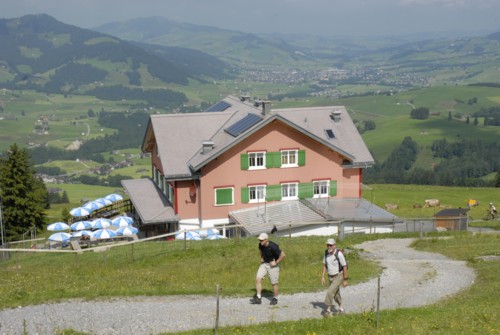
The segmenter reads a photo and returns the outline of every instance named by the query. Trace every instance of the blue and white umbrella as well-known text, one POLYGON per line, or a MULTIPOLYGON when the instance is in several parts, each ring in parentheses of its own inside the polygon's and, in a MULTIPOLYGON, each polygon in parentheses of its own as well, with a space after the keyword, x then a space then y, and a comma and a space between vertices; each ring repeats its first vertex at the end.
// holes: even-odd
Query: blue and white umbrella
POLYGON ((93 202, 89 202, 83 205, 82 207, 86 209, 90 212, 92 212, 101 208, 104 207, 102 204, 92 201, 93 202))
POLYGON ((115 231, 117 236, 130 236, 134 235, 138 233, 138 229, 134 227, 130 226, 124 226, 126 227, 121 227, 115 231))
POLYGON ((70 240, 71 236, 70 234, 62 232, 58 232, 53 234, 48 237, 48 240, 54 242, 67 242, 70 240))
POLYGON ((224 239, 228 238, 224 236, 219 234, 212 234, 214 235, 210 235, 205 239, 211 240, 224 239))
POLYGON ((47 226, 47 230, 50 231, 59 231, 68 230, 70 229, 69 225, 63 222, 56 222, 47 226))
POLYGON ((100 229, 94 232, 93 232, 92 236, 97 239, 107 239, 112 238, 116 236, 116 234, 113 230, 107 229, 100 229))
POLYGON ((71 230, 73 231, 77 231, 81 230, 90 229, 92 228, 92 223, 89 221, 79 221, 70 225, 71 230))
POLYGON ((108 219, 102 218, 100 218, 93 221, 92 222, 92 228, 97 229, 102 229, 111 226, 112 221, 108 219))
POLYGON ((112 201, 108 199, 104 198, 99 198, 93 201, 95 202, 102 205, 103 206, 107 206, 112 204, 112 201))
POLYGON ((83 207, 77 207, 72 209, 71 209, 69 213, 73 216, 76 217, 82 217, 90 215, 90 211, 83 207))
POLYGON ((125 216, 119 216, 113 219, 112 220, 112 224, 113 226, 122 227, 126 227, 134 223, 134 222, 133 218, 125 216))
POLYGON ((186 233, 182 232, 178 233, 175 237, 176 240, 185 240, 183 239, 190 240, 199 240, 203 239, 201 237, 196 231, 192 230, 189 230, 185 232, 186 233))
POLYGON ((71 234, 71 236, 76 237, 80 237, 85 236, 92 237, 93 235, 94 234, 90 231, 86 230, 82 230, 75 232, 71 234))
POLYGON ((104 197, 104 198, 109 200, 113 202, 119 201, 124 199, 123 198, 121 195, 117 194, 110 194, 104 197))

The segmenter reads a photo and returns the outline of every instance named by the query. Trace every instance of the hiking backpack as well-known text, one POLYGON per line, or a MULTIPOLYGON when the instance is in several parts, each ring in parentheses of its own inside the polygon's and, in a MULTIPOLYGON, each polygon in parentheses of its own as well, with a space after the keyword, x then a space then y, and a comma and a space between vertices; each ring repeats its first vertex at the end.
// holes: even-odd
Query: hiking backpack
MULTIPOLYGON (((346 262, 346 268, 348 268, 348 264, 345 255, 344 251, 345 250, 336 248, 334 255, 337 261, 339 269, 339 273, 343 271, 343 268, 340 262, 338 255, 339 252, 343 252, 342 253, 346 262)), ((328 264, 326 260, 326 259, 328 255, 328 249, 326 249, 324 255, 325 265, 328 271, 328 264)))

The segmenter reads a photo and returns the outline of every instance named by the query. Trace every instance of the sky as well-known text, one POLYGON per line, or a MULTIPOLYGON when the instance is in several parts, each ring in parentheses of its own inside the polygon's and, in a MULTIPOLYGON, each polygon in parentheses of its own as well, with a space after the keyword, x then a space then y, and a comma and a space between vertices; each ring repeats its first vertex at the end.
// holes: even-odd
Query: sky
POLYGON ((457 33, 473 35, 500 31, 500 0, 0 0, 0 18, 14 18, 29 14, 47 14, 62 22, 84 28, 91 28, 107 23, 145 17, 160 16, 175 21, 215 27, 250 33, 304 33, 327 36, 372 36, 401 35, 425 33, 457 33))

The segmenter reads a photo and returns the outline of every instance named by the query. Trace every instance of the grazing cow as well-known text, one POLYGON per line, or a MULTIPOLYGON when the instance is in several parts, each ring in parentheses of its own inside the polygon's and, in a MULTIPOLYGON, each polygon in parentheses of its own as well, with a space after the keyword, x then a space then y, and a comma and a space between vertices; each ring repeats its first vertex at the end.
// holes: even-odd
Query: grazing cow
POLYGON ((398 205, 397 204, 393 204, 389 203, 390 204, 385 204, 386 211, 387 210, 391 210, 398 209, 398 205))
POLYGON ((440 205, 440 201, 437 199, 428 199, 424 201, 424 207, 427 208, 432 207, 436 207, 440 205))

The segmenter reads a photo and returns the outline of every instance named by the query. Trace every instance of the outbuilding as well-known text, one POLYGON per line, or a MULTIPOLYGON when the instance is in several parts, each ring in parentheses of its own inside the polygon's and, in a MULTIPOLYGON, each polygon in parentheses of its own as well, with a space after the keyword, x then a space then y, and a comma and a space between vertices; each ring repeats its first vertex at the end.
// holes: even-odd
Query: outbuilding
POLYGON ((436 228, 444 228, 448 230, 467 230, 468 222, 468 217, 467 213, 469 209, 457 208, 450 208, 448 209, 444 209, 438 212, 434 216, 435 220, 436 228))

